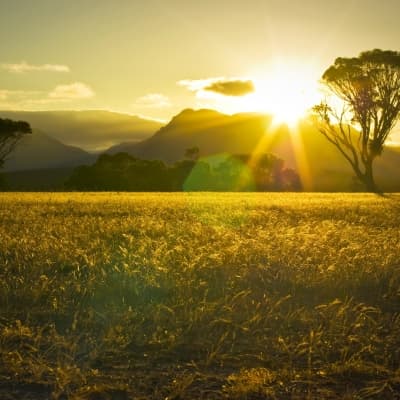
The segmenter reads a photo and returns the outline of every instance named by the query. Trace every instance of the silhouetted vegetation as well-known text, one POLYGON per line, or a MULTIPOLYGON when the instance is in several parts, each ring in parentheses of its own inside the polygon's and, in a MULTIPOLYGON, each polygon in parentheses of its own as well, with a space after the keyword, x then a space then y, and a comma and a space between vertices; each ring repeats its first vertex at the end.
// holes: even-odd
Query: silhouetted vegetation
POLYGON ((197 160, 199 156, 200 150, 197 146, 196 146, 186 149, 185 154, 186 159, 197 160))
POLYGON ((85 191, 222 191, 295 191, 301 190, 300 179, 295 170, 284 167, 284 161, 271 154, 263 154, 253 158, 248 155, 220 155, 198 160, 198 148, 194 147, 187 150, 186 155, 188 159, 179 161, 169 166, 158 160, 144 160, 136 158, 126 153, 119 153, 114 155, 102 154, 93 166, 81 166, 75 169, 65 185, 66 189, 85 191))
POLYGON ((23 121, 15 121, 8 119, 0 119, 0 168, 2 167, 6 158, 14 149, 17 144, 25 134, 29 134, 32 133, 31 127, 27 122, 23 121))
POLYGON ((0 190, 3 190, 7 188, 6 181, 6 180, 3 174, 0 173, 0 190))
POLYGON ((318 117, 319 131, 335 146, 350 164, 359 180, 364 184, 367 191, 376 192, 377 188, 373 173, 373 164, 376 157, 381 155, 384 148, 384 144, 397 121, 400 113, 400 52, 376 50, 362 52, 357 58, 337 58, 334 64, 327 69, 323 75, 322 79, 331 92, 345 102, 342 110, 337 110, 324 102, 313 108, 318 117))
POLYGON ((4 183, 4 189, 8 191, 17 191, 22 192, 26 191, 31 192, 39 191, 41 192, 45 191, 50 192, 56 191, 59 192, 65 190, 64 183, 71 175, 74 169, 74 168, 66 167, 68 168, 56 168, 40 169, 26 170, 8 171, 3 173, 4 183))
POLYGON ((167 177, 167 168, 163 162, 159 161, 150 161, 138 159, 125 153, 119 153, 115 155, 101 154, 93 166, 81 166, 75 169, 66 183, 66 189, 97 191, 150 191, 154 190, 163 191, 168 190, 166 179, 167 177))
MULTIPOLYGON (((25 134, 32 133, 31 127, 27 122, 21 121, 14 121, 10 119, 4 119, 0 118, 0 169, 2 168, 6 159, 8 155, 12 153, 18 143, 25 134)), ((6 185, 6 182, 3 176, 0 173, 0 189, 4 189, 6 185)))

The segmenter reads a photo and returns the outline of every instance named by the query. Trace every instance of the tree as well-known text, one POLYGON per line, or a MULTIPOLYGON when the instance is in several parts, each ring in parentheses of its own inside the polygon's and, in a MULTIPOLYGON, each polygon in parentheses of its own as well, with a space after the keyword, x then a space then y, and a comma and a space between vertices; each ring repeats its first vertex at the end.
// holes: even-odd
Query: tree
POLYGON ((329 106, 326 101, 314 107, 314 111, 317 117, 318 129, 340 152, 350 164, 357 177, 364 185, 367 191, 376 192, 377 188, 373 173, 373 164, 376 157, 380 156, 384 149, 384 145, 392 129, 399 119, 400 111, 400 52, 376 50, 362 52, 357 58, 337 58, 332 66, 327 69, 322 76, 322 80, 331 93, 339 97, 343 102, 343 107, 339 111, 333 107, 329 106))
POLYGON ((167 168, 162 161, 154 160, 146 160, 138 159, 126 153, 118 153, 114 155, 101 154, 93 166, 81 166, 76 168, 65 184, 66 189, 73 190, 114 191, 165 191, 169 189, 169 183, 168 179, 167 168))
POLYGON ((7 156, 12 152, 17 144, 25 134, 29 134, 32 133, 31 127, 27 122, 21 121, 15 121, 8 119, 0 119, 0 168, 2 167, 5 161, 7 156))
POLYGON ((197 161, 197 158, 198 160, 200 149, 196 146, 189 148, 185 150, 185 158, 189 159, 190 160, 197 161))

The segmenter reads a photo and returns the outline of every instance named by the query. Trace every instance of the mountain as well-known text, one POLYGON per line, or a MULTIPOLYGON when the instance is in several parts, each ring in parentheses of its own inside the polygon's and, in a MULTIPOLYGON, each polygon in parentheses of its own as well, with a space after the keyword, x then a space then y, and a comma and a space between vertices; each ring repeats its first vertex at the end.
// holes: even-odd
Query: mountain
MULTIPOLYGON (((295 169, 300 173, 305 190, 328 191, 346 191, 358 188, 351 168, 335 147, 322 136, 308 119, 304 119, 295 130, 283 125, 274 128, 271 116, 255 113, 244 113, 232 115, 225 115, 213 110, 196 110, 186 109, 176 116, 165 126, 160 129, 151 137, 139 143, 122 143, 107 150, 108 153, 126 152, 135 156, 146 159, 159 159, 169 163, 182 159, 186 149, 196 146, 200 149, 200 157, 221 153, 242 154, 246 153, 263 152, 273 153, 285 160, 287 166, 295 169)), ((377 181, 381 186, 383 190, 400 190, 400 153, 398 149, 387 147, 381 157, 377 159, 375 168, 377 181)))
POLYGON ((263 135, 271 122, 271 117, 256 113, 249 113, 237 114, 232 116, 223 114, 213 110, 204 109, 195 111, 190 109, 186 109, 176 116, 165 126, 161 128, 151 137, 139 143, 124 143, 110 148, 107 153, 125 152, 148 159, 160 159, 167 162, 172 162, 183 158, 186 149, 195 146, 199 147, 202 155, 206 155, 223 152, 238 153, 247 153, 253 151, 255 145, 263 135))
POLYGON ((23 120, 29 122, 32 128, 44 132, 50 136, 68 145, 76 146, 84 149, 88 151, 98 152, 116 144, 126 141, 141 141, 149 137, 163 125, 159 122, 125 114, 98 110, 88 110, 85 111, 0 111, 0 118, 9 118, 15 120, 23 120))
POLYGON ((76 147, 65 145, 59 141, 39 131, 35 130, 32 134, 25 134, 14 150, 9 156, 4 165, 4 171, 35 170, 46 168, 52 168, 71 167, 85 164, 89 164, 95 161, 96 156, 76 147))

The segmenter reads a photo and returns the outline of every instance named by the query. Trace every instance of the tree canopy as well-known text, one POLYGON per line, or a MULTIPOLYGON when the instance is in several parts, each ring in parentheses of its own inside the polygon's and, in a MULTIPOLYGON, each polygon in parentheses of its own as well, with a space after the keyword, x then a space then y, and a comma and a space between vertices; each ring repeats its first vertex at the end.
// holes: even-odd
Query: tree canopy
POLYGON ((331 92, 344 102, 342 109, 338 110, 326 102, 314 107, 317 117, 319 130, 341 153, 351 165, 356 175, 369 192, 377 190, 373 174, 373 163, 376 157, 381 155, 388 136, 399 119, 400 111, 400 52, 377 49, 363 52, 357 57, 351 58, 337 58, 332 66, 325 71, 322 77, 323 82, 331 92))
POLYGON ((23 136, 23 135, 32 133, 31 127, 28 122, 22 121, 15 121, 8 119, 0 119, 0 169, 2 166, 6 158, 14 149, 17 144, 23 136))
POLYGON ((301 190, 301 180, 294 169, 284 168, 284 161, 271 154, 264 154, 254 162, 250 163, 251 156, 247 155, 224 155, 198 160, 181 160, 170 166, 165 165, 162 161, 154 160, 144 160, 133 157, 126 153, 120 153, 113 155, 101 154, 93 166, 83 166, 76 168, 66 183, 66 188, 74 190, 107 191, 243 191, 272 191, 277 190, 296 191, 301 190))

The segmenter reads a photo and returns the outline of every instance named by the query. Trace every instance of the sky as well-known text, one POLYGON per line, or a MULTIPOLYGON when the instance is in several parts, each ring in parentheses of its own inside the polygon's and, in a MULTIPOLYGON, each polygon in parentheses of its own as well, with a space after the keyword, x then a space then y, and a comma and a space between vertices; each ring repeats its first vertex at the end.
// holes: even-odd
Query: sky
POLYGON ((167 120, 184 108, 200 108, 209 107, 230 113, 242 111, 274 111, 278 114, 288 104, 292 104, 294 115, 300 104, 311 105, 316 99, 318 81, 324 71, 338 56, 349 57, 374 48, 400 51, 400 0, 298 0, 201 0, 0 0, 0 109, 48 110, 65 109, 102 109, 167 120))

